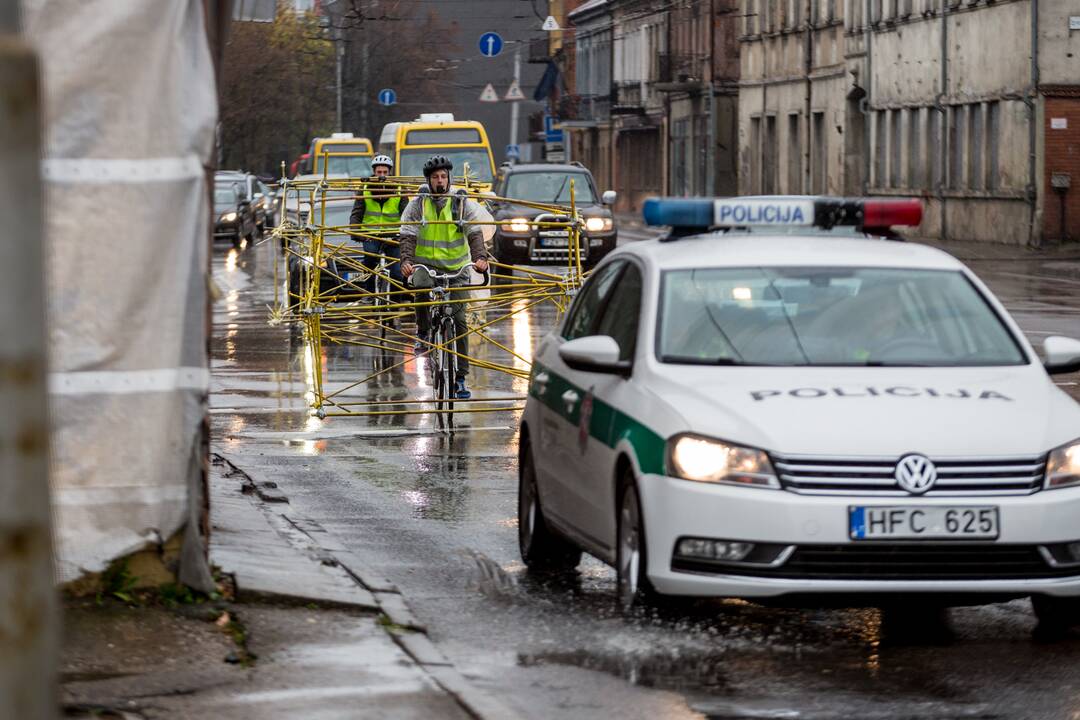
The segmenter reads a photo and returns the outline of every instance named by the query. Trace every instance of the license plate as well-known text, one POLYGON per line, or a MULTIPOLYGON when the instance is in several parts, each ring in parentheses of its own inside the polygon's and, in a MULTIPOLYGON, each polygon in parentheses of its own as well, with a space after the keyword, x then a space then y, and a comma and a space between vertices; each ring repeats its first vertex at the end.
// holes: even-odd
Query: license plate
POLYGON ((568 243, 568 239, 565 237, 542 237, 539 239, 542 247, 567 247, 568 243))
POLYGON ((999 509, 994 506, 851 506, 849 510, 849 535, 852 540, 911 540, 934 539, 972 539, 977 540, 996 539, 999 535, 999 509))

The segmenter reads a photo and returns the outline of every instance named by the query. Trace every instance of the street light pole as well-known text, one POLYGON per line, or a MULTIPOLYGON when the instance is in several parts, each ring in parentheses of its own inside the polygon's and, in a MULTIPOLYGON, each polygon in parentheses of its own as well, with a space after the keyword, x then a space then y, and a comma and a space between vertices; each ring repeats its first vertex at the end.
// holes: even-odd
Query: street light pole
MULTIPOLYGON (((520 100, 511 100, 510 140, 510 144, 516 146, 518 143, 518 131, 520 107, 520 100)), ((521 65, 520 42, 515 46, 514 59, 514 73, 513 78, 514 86, 520 87, 521 65)))

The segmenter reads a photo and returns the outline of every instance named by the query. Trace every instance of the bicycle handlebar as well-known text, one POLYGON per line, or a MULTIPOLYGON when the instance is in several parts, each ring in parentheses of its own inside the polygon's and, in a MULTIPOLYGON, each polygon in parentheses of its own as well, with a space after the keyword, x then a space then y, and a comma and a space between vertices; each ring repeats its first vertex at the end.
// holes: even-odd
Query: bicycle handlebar
MULTIPOLYGON (((469 262, 461 267, 458 271, 450 273, 438 273, 431 268, 422 264, 413 263, 413 272, 421 268, 426 271, 433 281, 440 280, 451 281, 464 275, 466 271, 475 268, 475 263, 469 262)), ((476 288, 485 287, 490 284, 490 276, 489 271, 483 271, 484 283, 477 285, 466 285, 458 286, 458 288, 476 288)))

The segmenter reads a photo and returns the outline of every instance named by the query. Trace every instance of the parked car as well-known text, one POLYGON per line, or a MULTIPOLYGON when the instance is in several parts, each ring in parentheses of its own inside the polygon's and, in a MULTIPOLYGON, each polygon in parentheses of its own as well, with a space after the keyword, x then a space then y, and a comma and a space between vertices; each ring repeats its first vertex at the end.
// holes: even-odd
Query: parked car
MULTIPOLYGON (((498 197, 569 206, 571 180, 574 186, 574 201, 585 222, 581 251, 584 266, 591 267, 616 247, 617 231, 610 206, 615 202, 615 191, 599 193, 590 171, 579 163, 561 164, 536 164, 504 165, 496 182, 495 193, 498 197)), ((504 224, 497 225, 493 240, 493 254, 498 261, 507 264, 568 264, 568 230, 538 227, 529 223, 566 221, 570 218, 564 214, 555 214, 533 208, 502 201, 492 203, 494 219, 504 224)))
POLYGON ((233 182, 215 183, 214 194, 214 239, 230 239, 234 246, 239 246, 242 239, 252 240, 256 230, 256 225, 253 212, 249 203, 242 198, 238 187, 233 182))

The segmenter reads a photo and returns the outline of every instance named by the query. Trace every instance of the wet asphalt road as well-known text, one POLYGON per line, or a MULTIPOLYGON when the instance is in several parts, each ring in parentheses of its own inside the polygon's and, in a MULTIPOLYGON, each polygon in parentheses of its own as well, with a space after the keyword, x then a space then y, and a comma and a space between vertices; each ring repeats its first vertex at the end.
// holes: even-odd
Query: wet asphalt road
MULTIPOLYGON (((1080 632, 1051 644, 1032 640, 1033 619, 1027 601, 952 610, 945 616, 893 616, 875 609, 798 609, 765 607, 737 601, 705 602, 625 619, 613 612, 613 571, 588 559, 576 579, 542 583, 525 576, 516 546, 516 413, 504 412, 459 417, 460 431, 449 437, 434 430, 432 416, 420 415, 316 419, 307 416, 305 394, 313 360, 284 327, 267 324, 267 306, 274 302, 272 243, 237 252, 218 249, 213 275, 224 295, 214 312, 212 423, 215 445, 244 467, 278 484, 298 513, 315 520, 402 589, 438 644, 470 680, 532 718, 1080 718, 1080 632)), ((1050 333, 1080 337, 1080 260, 999 259, 971 262, 1036 343, 1050 333)), ((415 361, 341 394, 352 399, 423 398, 422 367, 415 361)), ((548 304, 500 323, 494 337, 525 358, 557 317, 548 304)), ((328 391, 345 388, 377 367, 369 349, 326 347, 322 361, 328 391)), ((521 395, 525 384, 502 373, 478 371, 471 382, 476 395, 521 395)), ((1063 387, 1080 399, 1077 377, 1065 377, 1063 387)), ((502 361, 508 356, 492 348, 490 359, 502 361)))

